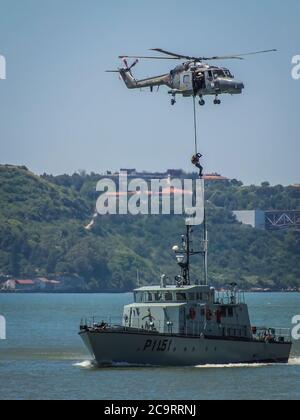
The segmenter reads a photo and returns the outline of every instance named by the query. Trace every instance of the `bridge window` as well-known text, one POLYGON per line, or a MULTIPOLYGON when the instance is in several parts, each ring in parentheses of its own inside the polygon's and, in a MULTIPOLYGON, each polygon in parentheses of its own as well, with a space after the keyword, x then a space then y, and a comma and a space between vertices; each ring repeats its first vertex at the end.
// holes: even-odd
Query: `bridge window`
POLYGON ((227 314, 226 307, 221 307, 221 315, 223 318, 227 317, 227 314))
POLYGON ((203 297, 202 293, 197 293, 197 300, 202 301, 203 299, 203 297))
POLYGON ((152 302, 153 300, 153 298, 152 293, 147 293, 147 300, 148 302, 152 302))
POLYGON ((189 293, 188 297, 189 301, 194 301, 195 299, 195 294, 193 293, 189 293))
POLYGON ((232 307, 229 307, 228 310, 228 317, 232 317, 231 318, 234 316, 234 312, 232 307))
POLYGON ((187 299, 186 294, 184 293, 176 293, 176 300, 179 301, 186 301, 187 299))
POLYGON ((134 302, 140 303, 143 302, 143 297, 145 296, 141 293, 134 293, 134 302))
POLYGON ((214 303, 214 299, 215 295, 214 292, 212 292, 208 295, 209 297, 209 301, 212 303, 214 303))
POLYGON ((162 300, 162 294, 160 292, 156 292, 155 295, 155 301, 157 301, 158 302, 162 300))
POLYGON ((167 292, 169 293, 165 293, 165 301, 173 301, 173 296, 171 292, 167 292))

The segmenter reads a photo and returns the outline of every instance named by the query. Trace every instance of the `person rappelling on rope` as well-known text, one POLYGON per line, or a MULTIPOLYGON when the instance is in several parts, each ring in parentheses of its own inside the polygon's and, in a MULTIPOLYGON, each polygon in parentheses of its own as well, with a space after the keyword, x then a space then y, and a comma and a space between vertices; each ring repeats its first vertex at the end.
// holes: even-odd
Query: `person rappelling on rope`
POLYGON ((204 156, 200 153, 198 153, 192 157, 192 164, 196 166, 200 171, 199 174, 201 180, 203 177, 203 166, 201 164, 200 159, 204 156))

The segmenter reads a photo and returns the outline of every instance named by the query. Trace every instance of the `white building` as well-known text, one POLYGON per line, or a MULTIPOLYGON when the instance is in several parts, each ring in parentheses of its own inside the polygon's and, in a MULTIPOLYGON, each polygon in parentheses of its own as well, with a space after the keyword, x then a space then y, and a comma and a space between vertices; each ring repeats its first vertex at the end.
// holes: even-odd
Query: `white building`
POLYGON ((266 218, 265 211, 259 210, 247 210, 243 211, 234 211, 233 213, 236 217, 239 222, 243 224, 252 226, 253 228, 258 229, 265 230, 266 228, 266 218))

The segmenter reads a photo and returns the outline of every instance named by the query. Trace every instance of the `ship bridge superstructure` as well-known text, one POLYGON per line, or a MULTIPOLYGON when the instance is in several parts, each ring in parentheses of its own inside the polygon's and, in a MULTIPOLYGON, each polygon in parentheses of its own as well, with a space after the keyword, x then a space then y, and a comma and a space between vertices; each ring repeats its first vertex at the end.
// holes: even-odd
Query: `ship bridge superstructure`
POLYGON ((123 327, 147 331, 158 332, 164 334, 171 334, 199 336, 224 337, 234 337, 237 339, 252 339, 252 333, 249 315, 247 306, 244 302, 243 295, 234 290, 217 293, 214 288, 205 285, 165 286, 152 286, 139 288, 134 291, 134 303, 124 307, 123 320, 123 327))

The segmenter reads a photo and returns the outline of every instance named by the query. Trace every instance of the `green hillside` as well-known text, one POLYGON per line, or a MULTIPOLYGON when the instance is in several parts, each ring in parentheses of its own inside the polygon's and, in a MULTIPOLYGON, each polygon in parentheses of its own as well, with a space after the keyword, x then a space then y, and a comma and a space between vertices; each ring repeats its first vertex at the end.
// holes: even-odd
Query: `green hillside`
MULTIPOLYGON (((100 176, 94 174, 53 177, 46 175, 39 177, 22 167, 0 166, 0 274, 18 277, 55 276, 62 274, 76 274, 85 278, 87 290, 97 291, 116 290, 129 290, 136 285, 136 274, 139 269, 142 284, 157 283, 161 274, 165 273, 171 277, 178 273, 171 250, 184 231, 183 218, 176 216, 111 216, 99 217, 92 231, 85 230, 84 226, 90 221, 95 203, 95 186, 100 176)), ((216 285, 222 285, 230 281, 237 281, 242 287, 259 286, 278 288, 300 285, 300 236, 298 232, 270 232, 258 231, 237 223, 231 213, 231 209, 271 208, 300 209, 300 197, 298 191, 280 186, 272 187, 265 183, 260 187, 244 187, 236 180, 225 185, 216 183, 208 185, 207 190, 210 243, 210 255, 209 260, 211 281, 216 285)), ((202 268, 200 260, 194 269, 194 275, 201 275, 202 268)))

